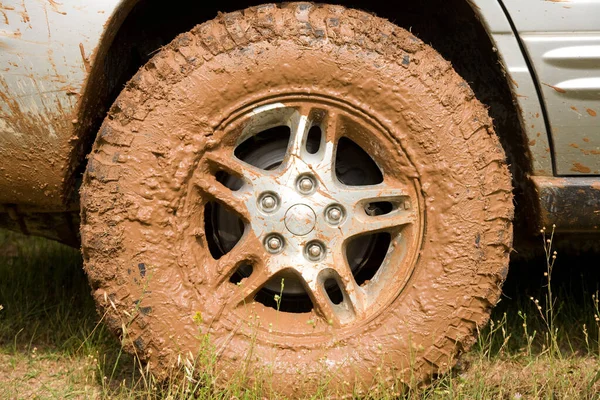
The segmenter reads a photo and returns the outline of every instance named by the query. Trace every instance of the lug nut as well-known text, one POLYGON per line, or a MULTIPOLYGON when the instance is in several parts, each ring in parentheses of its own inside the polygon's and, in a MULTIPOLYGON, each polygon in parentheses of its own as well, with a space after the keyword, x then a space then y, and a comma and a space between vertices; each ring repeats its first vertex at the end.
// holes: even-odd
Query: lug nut
POLYGON ((266 246, 268 251, 272 253, 275 253, 281 250, 283 246, 283 242, 282 239, 276 236, 270 236, 266 241, 266 246))
POLYGON ((338 207, 331 207, 328 211, 327 215, 330 221, 336 223, 340 221, 342 217, 342 212, 340 208, 338 207))
POLYGON ((324 256, 325 252, 325 248, 323 244, 319 242, 310 242, 312 243, 308 243, 305 252, 306 257, 310 260, 313 261, 317 261, 321 260, 324 256))
POLYGON ((310 256, 314 258, 318 258, 321 256, 322 252, 321 246, 314 244, 310 246, 308 250, 310 256))
POLYGON ((344 218, 344 211, 342 206, 338 205, 330 205, 325 211, 325 218, 328 223, 333 225, 337 225, 341 223, 344 218))
POLYGON ((281 246, 281 240, 278 238, 274 237, 270 239, 269 238, 268 245, 271 250, 278 250, 281 246))
POLYGON ((305 177, 301 178, 298 184, 299 189, 303 192, 307 193, 312 191, 314 189, 315 185, 314 181, 310 178, 308 177, 305 177))
POLYGON ((273 210, 276 206, 277 205, 277 201, 275 197, 271 195, 266 195, 262 198, 261 203, 260 203, 264 211, 269 211, 273 210))

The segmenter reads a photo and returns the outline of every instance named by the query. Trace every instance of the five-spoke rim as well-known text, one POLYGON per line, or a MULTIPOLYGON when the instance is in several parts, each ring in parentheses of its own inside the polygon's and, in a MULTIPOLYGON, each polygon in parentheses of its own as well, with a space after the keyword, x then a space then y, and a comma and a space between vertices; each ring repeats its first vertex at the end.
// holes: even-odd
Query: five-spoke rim
MULTIPOLYGON (((202 161, 206 173, 197 175, 193 182, 203 199, 217 202, 240 217, 244 225, 244 234, 227 254, 215 261, 218 273, 214 281, 215 289, 230 284, 228 278, 243 265, 251 265, 250 274, 233 288, 228 303, 233 309, 251 305, 257 293, 281 273, 294 274, 302 283, 313 305, 315 314, 329 326, 342 327, 362 321, 377 313, 399 294, 412 270, 420 240, 421 229, 420 200, 414 181, 402 175, 403 171, 383 170, 381 183, 362 186, 348 186, 337 179, 335 166, 339 140, 346 136, 362 136, 362 143, 372 143, 369 153, 377 152, 372 147, 379 147, 380 151, 373 158, 383 157, 394 152, 376 143, 385 140, 385 131, 360 113, 331 101, 293 102, 269 103, 244 113, 224 131, 237 137, 231 144, 206 153, 202 161), (260 132, 276 126, 288 126, 291 134, 283 162, 276 169, 264 170, 245 162, 234 155, 235 146, 260 132), (377 272, 367 283, 359 284, 346 255, 354 238, 381 232, 390 233, 390 244, 377 272), (216 172, 224 172, 241 181, 240 187, 233 191, 216 178, 216 172), (319 127, 321 134, 317 151, 307 148, 309 131, 315 126, 319 127), (382 203, 390 205, 384 213, 372 211, 372 205, 382 203), (333 286, 339 289, 338 298, 333 298, 327 289, 333 286)), ((277 296, 286 295, 282 284, 282 291, 277 296)))

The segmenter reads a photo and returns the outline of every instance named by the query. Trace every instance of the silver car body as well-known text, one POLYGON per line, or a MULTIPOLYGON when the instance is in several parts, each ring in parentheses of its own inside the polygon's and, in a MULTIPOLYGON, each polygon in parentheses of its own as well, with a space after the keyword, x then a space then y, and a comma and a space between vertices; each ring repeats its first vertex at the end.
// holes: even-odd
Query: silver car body
MULTIPOLYGON (((60 0, 5 0, 0 5, 0 151, 3 163, 27 163, 30 173, 35 175, 37 184, 32 185, 27 176, 10 176, 0 165, 0 188, 9 188, 0 192, 0 204, 31 204, 59 209, 64 202, 63 196, 71 142, 76 141, 77 109, 97 53, 103 41, 111 40, 111 21, 120 20, 138 0, 60 0), (32 142, 30 135, 37 135, 32 142)), ((600 175, 600 110, 600 0, 469 0, 471 5, 488 31, 502 62, 519 108, 522 125, 527 136, 533 164, 533 174, 539 177, 600 175)))

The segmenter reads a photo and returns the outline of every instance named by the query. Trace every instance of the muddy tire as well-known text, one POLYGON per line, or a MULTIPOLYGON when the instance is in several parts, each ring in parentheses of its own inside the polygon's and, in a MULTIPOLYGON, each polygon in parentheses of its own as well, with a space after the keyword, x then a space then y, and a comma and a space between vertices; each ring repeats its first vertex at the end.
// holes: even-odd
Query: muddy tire
POLYGON ((373 15, 337 6, 296 3, 262 6, 219 16, 176 38, 136 74, 116 100, 100 130, 90 158, 81 193, 83 255, 96 302, 111 329, 121 336, 127 350, 147 360, 156 375, 165 377, 182 360, 214 352, 216 382, 225 382, 241 374, 275 391, 297 396, 324 384, 331 392, 350 393, 385 382, 416 382, 451 368, 458 354, 471 346, 476 328, 485 324, 506 276, 512 239, 513 210, 510 174, 486 109, 445 59, 407 31, 373 15))

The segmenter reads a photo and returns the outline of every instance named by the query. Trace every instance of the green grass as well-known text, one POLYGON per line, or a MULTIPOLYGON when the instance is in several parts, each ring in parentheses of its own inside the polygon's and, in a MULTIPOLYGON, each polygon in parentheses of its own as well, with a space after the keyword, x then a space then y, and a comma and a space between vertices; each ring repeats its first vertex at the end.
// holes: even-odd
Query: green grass
MULTIPOLYGON (((100 324, 81 264, 79 251, 39 238, 29 238, 0 230, 0 399, 41 398, 108 398, 127 399, 182 398, 257 399, 265 397, 260 388, 246 389, 235 383, 225 390, 212 388, 210 375, 183 377, 160 386, 142 371, 141 364, 121 351, 119 342, 100 324)), ((599 257, 595 253, 573 256, 559 254, 555 264, 551 266, 553 250, 549 249, 549 256, 513 263, 502 300, 493 312, 492 323, 481 332, 473 349, 462 357, 452 372, 434 380, 430 386, 413 389, 404 397, 430 399, 539 399, 600 398, 600 355, 599 340, 600 314, 597 294, 599 257), (548 290, 548 278, 552 279, 552 292, 548 290)), ((393 389, 383 386, 369 398, 395 398, 393 389)), ((190 361, 188 369, 196 369, 196 364, 210 365, 211 359, 190 361)))

